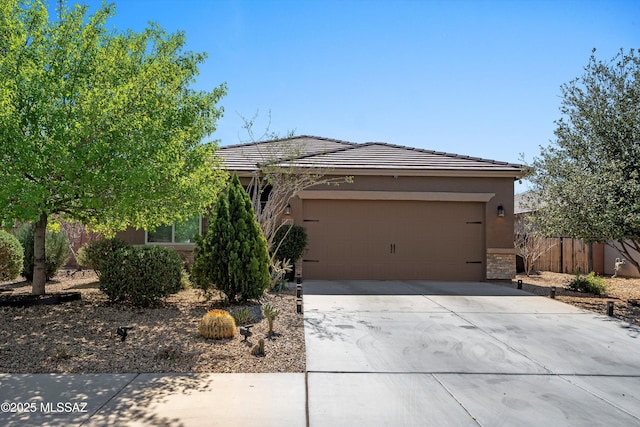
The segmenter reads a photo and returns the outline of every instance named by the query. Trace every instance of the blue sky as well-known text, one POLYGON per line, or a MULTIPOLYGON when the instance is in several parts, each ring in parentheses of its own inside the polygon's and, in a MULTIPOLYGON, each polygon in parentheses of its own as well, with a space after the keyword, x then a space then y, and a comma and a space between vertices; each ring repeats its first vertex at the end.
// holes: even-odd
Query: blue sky
MULTIPOLYGON (((116 15, 107 25, 121 29, 141 30, 149 20, 158 23, 169 32, 184 30, 189 50, 209 53, 196 86, 208 90, 223 82, 228 83, 228 95, 220 102, 226 111, 213 138, 221 140, 221 146, 247 141, 239 114, 250 119, 259 110, 254 132, 261 134, 271 110, 271 130, 285 135, 287 131, 359 142, 379 141, 518 163, 521 152, 529 161, 553 139, 554 121, 559 118, 560 85, 580 75, 594 47, 598 58, 609 59, 621 49, 640 48, 640 1, 462 1, 384 1, 380 0, 308 1, 118 0, 116 15)), ((81 1, 95 10, 100 1, 81 1)))

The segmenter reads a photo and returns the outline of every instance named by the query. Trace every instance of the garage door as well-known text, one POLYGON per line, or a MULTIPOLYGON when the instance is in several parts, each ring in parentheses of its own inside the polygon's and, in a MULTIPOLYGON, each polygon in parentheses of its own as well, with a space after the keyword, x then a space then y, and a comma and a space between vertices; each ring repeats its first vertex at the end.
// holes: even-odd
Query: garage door
POLYGON ((456 202, 344 200, 304 200, 303 205, 304 226, 308 234, 308 250, 303 259, 303 277, 307 279, 450 280, 483 280, 485 276, 484 225, 484 203, 456 202))

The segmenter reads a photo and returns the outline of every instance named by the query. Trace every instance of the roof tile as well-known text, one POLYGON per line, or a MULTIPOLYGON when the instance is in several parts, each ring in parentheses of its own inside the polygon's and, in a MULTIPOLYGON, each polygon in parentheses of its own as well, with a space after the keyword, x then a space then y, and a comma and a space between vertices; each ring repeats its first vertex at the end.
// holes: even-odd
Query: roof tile
POLYGON ((342 148, 354 146, 355 144, 344 141, 326 138, 310 136, 298 136, 290 138, 220 147, 219 153, 223 159, 227 169, 234 171, 251 171, 255 170, 258 164, 282 161, 289 158, 295 158, 332 151, 342 148))
POLYGON ((258 163, 277 162, 280 166, 323 168, 353 170, 382 170, 443 171, 510 172, 517 176, 524 170, 522 165, 417 148, 377 142, 358 144, 338 140, 308 136, 302 136, 287 139, 227 147, 221 147, 220 152, 229 170, 255 170, 258 163))

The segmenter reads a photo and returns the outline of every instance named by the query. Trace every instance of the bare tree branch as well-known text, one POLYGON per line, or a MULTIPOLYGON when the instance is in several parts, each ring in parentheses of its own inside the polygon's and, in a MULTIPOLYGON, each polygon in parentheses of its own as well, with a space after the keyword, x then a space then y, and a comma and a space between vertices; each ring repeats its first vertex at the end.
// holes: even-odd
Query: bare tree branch
MULTIPOLYGON (((251 197, 256 218, 262 230, 271 254, 271 267, 275 267, 274 256, 282 241, 274 242, 275 234, 284 223, 282 219, 286 207, 290 200, 302 191, 320 185, 331 185, 336 186, 342 183, 349 183, 353 181, 353 177, 347 176, 334 176, 330 175, 331 170, 326 168, 294 168, 295 160, 307 153, 305 143, 299 140, 289 139, 294 136, 292 131, 287 133, 287 137, 283 139, 279 138, 278 134, 270 131, 271 117, 269 113, 269 123, 261 137, 267 137, 270 143, 252 147, 258 151, 260 159, 257 165, 247 191, 251 197)), ((258 112, 250 120, 241 116, 244 123, 243 127, 252 142, 257 142, 253 129, 258 112)))
POLYGON ((546 237, 536 229, 533 221, 527 215, 516 219, 514 239, 514 245, 516 249, 516 253, 523 259, 525 271, 525 275, 529 276, 536 261, 553 248, 556 244, 546 237))

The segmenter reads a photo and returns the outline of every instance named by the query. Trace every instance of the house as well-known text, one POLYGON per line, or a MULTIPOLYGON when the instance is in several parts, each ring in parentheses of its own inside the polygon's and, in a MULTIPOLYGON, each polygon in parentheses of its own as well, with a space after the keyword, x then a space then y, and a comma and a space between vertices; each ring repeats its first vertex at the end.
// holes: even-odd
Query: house
MULTIPOLYGON (((305 279, 441 280, 456 281, 470 281, 513 278, 515 274, 515 252, 513 242, 514 181, 523 175, 522 165, 376 142, 357 144, 339 140, 309 136, 299 136, 284 140, 260 142, 223 147, 219 151, 229 172, 236 172, 246 186, 266 159, 282 167, 298 169, 319 168, 326 175, 337 177, 352 176, 352 182, 333 186, 322 185, 304 190, 292 199, 285 220, 305 227, 308 235, 308 249, 297 269, 305 279)), ((150 243, 148 233, 130 231, 125 238, 136 243, 150 243)))

